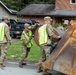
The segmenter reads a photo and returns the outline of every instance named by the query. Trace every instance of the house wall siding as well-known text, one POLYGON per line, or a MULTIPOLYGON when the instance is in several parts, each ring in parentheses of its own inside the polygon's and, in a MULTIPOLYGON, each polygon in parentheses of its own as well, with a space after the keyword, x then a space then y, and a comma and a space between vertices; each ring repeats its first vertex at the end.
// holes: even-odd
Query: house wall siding
POLYGON ((10 14, 7 10, 0 5, 0 19, 2 19, 2 17, 7 15, 9 18, 9 19, 13 19, 17 20, 17 16, 15 15, 10 14))
POLYGON ((56 0, 56 2, 55 9, 58 10, 76 10, 76 4, 72 4, 71 5, 70 0, 56 0))

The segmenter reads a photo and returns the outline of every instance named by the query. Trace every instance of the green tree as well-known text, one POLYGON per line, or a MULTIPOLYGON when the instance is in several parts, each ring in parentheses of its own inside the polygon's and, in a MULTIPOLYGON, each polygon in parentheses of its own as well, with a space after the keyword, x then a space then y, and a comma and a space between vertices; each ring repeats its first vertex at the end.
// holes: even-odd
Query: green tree
POLYGON ((25 7, 30 4, 46 4, 55 3, 55 0, 1 0, 8 8, 20 11, 21 10, 25 7))

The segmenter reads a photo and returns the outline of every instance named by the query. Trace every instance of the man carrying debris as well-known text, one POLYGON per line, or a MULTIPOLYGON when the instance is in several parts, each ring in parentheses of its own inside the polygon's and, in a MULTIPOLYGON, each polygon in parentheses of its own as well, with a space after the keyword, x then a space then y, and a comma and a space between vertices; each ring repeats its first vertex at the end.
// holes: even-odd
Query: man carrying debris
POLYGON ((37 71, 39 73, 39 72, 42 72, 42 75, 47 75, 50 74, 47 72, 47 70, 44 69, 42 70, 42 68, 41 65, 39 65, 42 62, 46 61, 48 58, 50 54, 50 50, 53 49, 51 48, 51 45, 50 45, 52 41, 51 41, 51 39, 53 36, 54 38, 60 38, 60 36, 58 36, 54 33, 54 30, 53 27, 52 27, 51 22, 52 22, 52 20, 51 17, 48 16, 44 18, 45 24, 43 26, 40 27, 38 31, 38 38, 39 38, 40 51, 41 50, 41 57, 39 63, 36 63, 37 66, 38 66, 38 70, 37 71), (42 71, 43 71, 43 72, 42 71))

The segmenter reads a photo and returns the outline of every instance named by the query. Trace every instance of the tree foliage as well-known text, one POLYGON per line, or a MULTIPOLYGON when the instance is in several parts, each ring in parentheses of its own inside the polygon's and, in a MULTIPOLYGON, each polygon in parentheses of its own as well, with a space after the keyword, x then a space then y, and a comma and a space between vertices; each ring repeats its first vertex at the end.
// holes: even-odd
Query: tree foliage
POLYGON ((25 7, 30 4, 46 4, 55 3, 55 0, 1 0, 8 8, 13 9, 19 11, 25 7))

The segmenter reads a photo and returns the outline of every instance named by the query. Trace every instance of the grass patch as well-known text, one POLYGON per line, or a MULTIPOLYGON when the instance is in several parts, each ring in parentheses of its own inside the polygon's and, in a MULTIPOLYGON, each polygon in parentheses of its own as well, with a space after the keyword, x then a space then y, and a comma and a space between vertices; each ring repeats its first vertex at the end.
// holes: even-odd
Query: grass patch
MULTIPOLYGON (((21 44, 21 42, 15 42, 17 43, 12 43, 11 47, 10 45, 8 45, 8 49, 7 58, 9 60, 19 60, 22 53, 21 44)), ((37 62, 39 60, 40 56, 40 49, 34 42, 34 44, 31 49, 28 56, 25 60, 28 61, 33 62, 37 62)))

